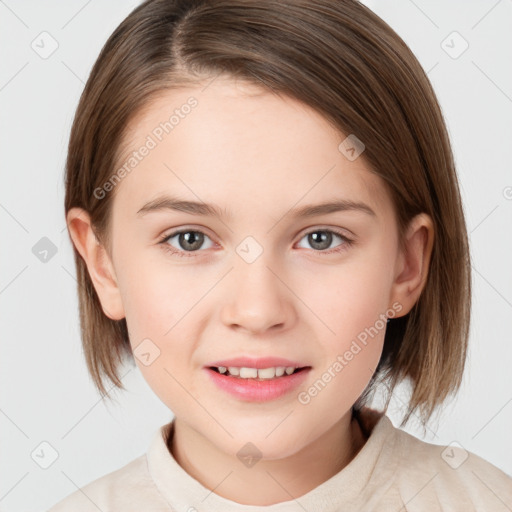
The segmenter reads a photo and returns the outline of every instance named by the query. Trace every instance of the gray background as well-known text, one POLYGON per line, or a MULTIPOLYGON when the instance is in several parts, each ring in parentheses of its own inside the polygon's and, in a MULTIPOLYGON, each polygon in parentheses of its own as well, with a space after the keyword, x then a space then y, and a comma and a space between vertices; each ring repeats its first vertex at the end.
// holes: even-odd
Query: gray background
MULTIPOLYGON (((81 486, 120 467, 145 452, 155 430, 172 418, 171 412, 155 397, 134 366, 123 371, 127 393, 111 392, 117 402, 109 407, 99 398, 86 371, 80 343, 74 263, 65 225, 63 205, 63 173, 67 141, 76 104, 94 60, 113 29, 139 2, 118 0, 26 1, 0 0, 0 37, 3 61, 0 67, 1 153, 0 224, 1 228, 0 275, 1 346, 0 371, 0 427, 3 462, 0 469, 0 511, 42 511, 81 486), (45 263, 36 256, 39 250, 52 246, 45 263), (59 46, 48 56, 53 44, 59 46)), ((405 430, 436 445, 456 442, 512 475, 512 384, 510 374, 512 343, 510 334, 512 313, 511 227, 512 213, 512 127, 512 0, 458 1, 366 0, 367 4, 399 33, 415 53, 432 81, 445 115, 455 153, 470 234, 473 263, 474 303, 469 360, 462 390, 440 417, 432 419, 425 438, 414 420, 405 430), (459 55, 466 41, 470 47, 459 55)), ((396 426, 404 398, 403 389, 395 393, 388 415, 396 426)))

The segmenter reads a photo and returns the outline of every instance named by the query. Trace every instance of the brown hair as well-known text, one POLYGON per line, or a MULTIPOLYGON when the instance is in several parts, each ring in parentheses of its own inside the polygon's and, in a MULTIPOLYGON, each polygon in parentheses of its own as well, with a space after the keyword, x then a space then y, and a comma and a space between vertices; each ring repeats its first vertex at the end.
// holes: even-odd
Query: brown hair
MULTIPOLYGON (((365 144, 364 159, 373 171, 384 180, 396 208, 401 245, 408 222, 419 212, 426 212, 433 219, 435 235, 427 283, 417 303, 407 315, 390 320, 387 327, 382 357, 371 381, 354 406, 354 412, 366 403, 380 381, 389 386, 388 406, 394 387, 403 380, 410 380, 412 392, 403 426, 418 408, 424 425, 437 406, 460 387, 466 358, 471 306, 471 276, 467 233, 450 142, 438 102, 426 74, 404 41, 382 20, 369 9, 355 0, 146 0, 117 27, 104 46, 92 70, 79 103, 70 135, 66 171, 65 213, 77 206, 88 212, 97 237, 111 253, 108 226, 113 193, 100 200, 94 192, 114 174, 128 124, 161 91, 188 84, 199 84, 222 73, 294 98, 314 108, 344 134, 354 134, 365 144)), ((117 371, 125 356, 133 361, 125 320, 111 321, 104 313, 84 262, 75 248, 82 340, 88 369, 100 392, 105 393, 104 376, 123 390, 117 371)))

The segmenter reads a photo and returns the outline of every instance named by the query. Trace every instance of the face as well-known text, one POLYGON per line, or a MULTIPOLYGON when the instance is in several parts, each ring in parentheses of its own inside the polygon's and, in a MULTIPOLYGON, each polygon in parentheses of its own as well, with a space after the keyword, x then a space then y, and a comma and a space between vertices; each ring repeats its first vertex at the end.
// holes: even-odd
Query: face
POLYGON ((138 150, 137 162, 116 186, 112 217, 112 266, 138 367, 152 389, 180 420, 227 453, 235 454, 249 439, 269 458, 286 457, 318 438, 347 414, 368 383, 381 355, 385 331, 385 316, 401 316, 392 290, 398 261, 398 231, 392 203, 380 178, 369 171, 363 155, 351 160, 338 147, 347 136, 336 131, 321 115, 293 99, 277 96, 251 85, 219 78, 208 86, 170 91, 158 97, 132 124, 126 138, 124 163, 138 150), (305 368, 288 391, 281 383, 271 385, 266 398, 258 394, 235 395, 217 383, 234 377, 212 375, 211 363, 239 357, 284 359, 305 368), (305 207, 344 201, 365 205, 357 208, 303 211, 305 207), (212 212, 193 210, 185 201, 211 205, 212 212), (163 124, 177 108, 173 127, 163 124), (173 207, 170 200, 182 202, 173 207))

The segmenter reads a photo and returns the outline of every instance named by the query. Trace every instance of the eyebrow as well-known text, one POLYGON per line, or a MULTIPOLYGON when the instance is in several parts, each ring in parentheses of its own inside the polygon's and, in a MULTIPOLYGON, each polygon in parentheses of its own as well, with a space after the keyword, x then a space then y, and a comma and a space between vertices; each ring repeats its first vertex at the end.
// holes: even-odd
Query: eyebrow
MULTIPOLYGON (((161 196, 147 203, 137 211, 137 216, 141 217, 151 212, 163 211, 168 210, 189 213, 195 215, 231 219, 233 215, 229 210, 222 209, 215 205, 201 202, 186 200, 171 196, 161 196)), ((365 203, 344 199, 336 199, 324 203, 313 205, 307 205, 290 210, 286 215, 290 215, 294 218, 306 218, 343 211, 360 211, 376 218, 377 216, 373 209, 365 203)))

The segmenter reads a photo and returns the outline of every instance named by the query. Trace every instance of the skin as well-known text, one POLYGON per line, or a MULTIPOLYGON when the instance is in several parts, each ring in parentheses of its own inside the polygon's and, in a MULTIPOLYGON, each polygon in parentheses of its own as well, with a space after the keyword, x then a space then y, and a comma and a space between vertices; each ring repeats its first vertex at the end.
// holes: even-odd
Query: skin
POLYGON ((425 284, 434 235, 431 219, 424 213, 413 219, 406 234, 406 251, 399 252, 397 224, 393 205, 381 179, 369 170, 363 155, 351 162, 337 149, 344 137, 310 106, 228 78, 218 78, 212 84, 165 92, 131 123, 124 142, 132 151, 140 147, 154 128, 193 94, 199 104, 116 186, 111 223, 112 255, 96 241, 87 212, 74 208, 67 215, 68 228, 74 244, 85 261, 106 315, 115 320, 126 318, 133 350, 148 337, 161 353, 148 367, 134 358, 149 386, 175 414, 175 432, 170 449, 180 465, 199 482, 221 496, 243 504, 266 506, 304 495, 344 468, 367 441, 349 410, 365 388, 382 354, 384 328, 305 406, 297 401, 297 394, 317 381, 364 329, 371 326, 397 302, 402 308, 394 317, 405 315, 415 304, 425 284), (214 386, 203 366, 220 359, 244 355, 286 357, 312 367, 304 386, 277 400, 252 404, 232 397, 214 386), (232 212, 232 218, 221 219, 167 210, 136 216, 140 207, 164 192, 190 200, 213 203, 232 212), (343 211, 295 220, 289 210, 308 204, 318 204, 336 197, 364 202, 374 210, 375 217, 359 211, 343 211), (165 244, 190 256, 183 258, 166 251, 158 239, 182 227, 207 234, 199 248, 188 252, 177 236, 165 244), (334 234, 326 254, 306 235, 314 230, 336 229, 355 241, 350 246, 334 234), (250 264, 235 252, 246 236, 253 236, 264 252, 250 264), (250 440, 263 455, 250 469, 239 460, 236 453, 250 440))

